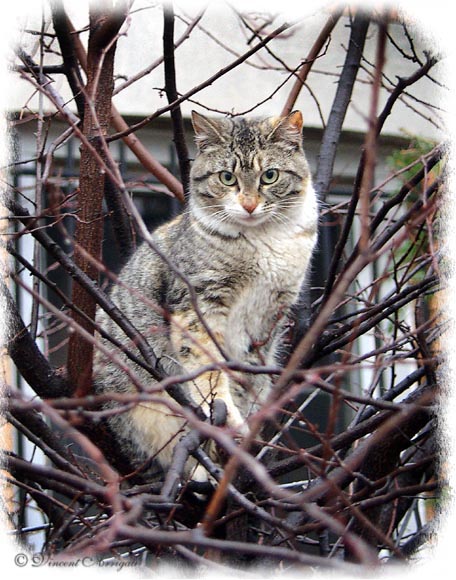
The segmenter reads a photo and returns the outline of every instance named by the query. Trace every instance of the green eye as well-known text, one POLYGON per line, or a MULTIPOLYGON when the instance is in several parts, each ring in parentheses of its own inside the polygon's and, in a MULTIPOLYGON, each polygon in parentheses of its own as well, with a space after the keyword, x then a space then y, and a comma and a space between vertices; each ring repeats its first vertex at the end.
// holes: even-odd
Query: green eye
POLYGON ((279 175, 279 171, 275 169, 268 169, 262 174, 260 179, 261 183, 266 185, 270 185, 274 183, 278 180, 279 175))
POLYGON ((237 182, 236 176, 232 173, 228 171, 223 171, 219 173, 219 178, 222 184, 226 186, 232 186, 236 184, 237 182))

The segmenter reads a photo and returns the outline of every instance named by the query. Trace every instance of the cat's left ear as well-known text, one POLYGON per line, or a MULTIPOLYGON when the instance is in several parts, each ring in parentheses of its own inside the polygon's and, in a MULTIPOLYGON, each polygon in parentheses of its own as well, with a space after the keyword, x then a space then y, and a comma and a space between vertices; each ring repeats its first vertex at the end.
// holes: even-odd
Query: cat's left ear
POLYGON ((267 137, 272 140, 276 139, 285 140, 295 144, 300 144, 302 141, 302 134, 303 120, 302 113, 298 110, 296 110, 284 117, 279 117, 272 120, 273 127, 271 132, 267 137))

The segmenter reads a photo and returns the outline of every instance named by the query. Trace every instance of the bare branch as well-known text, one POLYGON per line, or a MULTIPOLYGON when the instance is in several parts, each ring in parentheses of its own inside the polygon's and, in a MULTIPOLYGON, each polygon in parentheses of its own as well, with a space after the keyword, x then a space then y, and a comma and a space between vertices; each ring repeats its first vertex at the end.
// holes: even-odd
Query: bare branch
POLYGON ((245 61, 271 41, 291 26, 287 24, 283 24, 245 53, 234 61, 221 69, 202 83, 182 95, 167 106, 159 108, 151 115, 139 122, 131 126, 127 129, 111 136, 109 141, 125 137, 151 122, 152 120, 173 109, 191 97, 198 92, 210 85, 245 61))
MULTIPOLYGON (((164 59, 165 89, 169 104, 175 102, 179 97, 176 84, 176 75, 174 59, 174 12, 171 0, 163 6, 164 25, 163 34, 163 53, 164 59)), ((185 140, 185 134, 181 109, 178 105, 171 109, 171 117, 173 125, 174 141, 180 168, 181 179, 184 188, 184 192, 188 193, 190 174, 190 167, 188 150, 185 140)))
POLYGON ((312 66, 320 53, 324 45, 328 40, 332 31, 341 17, 343 10, 342 8, 336 8, 331 14, 314 43, 297 75, 296 80, 281 113, 283 117, 292 112, 300 92, 306 81, 308 75, 311 70, 312 66))
POLYGON ((41 397, 49 397, 64 396, 70 394, 71 387, 63 376, 59 375, 51 366, 46 358, 41 352, 25 326, 19 314, 15 303, 8 289, 5 284, 1 281, 0 288, 8 310, 8 321, 9 335, 7 343, 7 349, 9 355, 15 363, 24 378, 34 389, 41 397))
MULTIPOLYGON (((111 103, 113 84, 113 68, 117 33, 125 18, 125 13, 119 12, 105 13, 106 5, 98 7, 92 3, 90 14, 90 26, 87 68, 87 81, 83 133, 104 158, 105 150, 102 143, 106 136, 110 123, 111 103)), ((97 160, 84 145, 81 151, 81 164, 80 191, 78 197, 78 207, 81 220, 76 223, 75 241, 98 260, 101 256, 102 240, 102 229, 96 220, 102 220, 102 205, 105 182, 105 175, 101 173, 97 160)), ((68 379, 75 385, 78 392, 85 393, 90 392, 92 380, 92 369, 93 347, 78 334, 72 334, 69 341, 68 362, 68 379)), ((74 304, 91 319, 95 318, 96 303, 79 284, 75 284, 72 297, 74 304)), ((76 246, 75 255, 75 264, 93 280, 97 280, 98 273, 76 246)), ((75 320, 91 334, 92 328, 85 320, 75 315, 75 320)))
POLYGON ((361 12, 357 12, 352 23, 348 49, 328 121, 323 135, 315 179, 315 185, 317 193, 321 199, 325 199, 330 187, 336 152, 343 123, 350 100, 359 66, 370 20, 361 12))
MULTIPOLYGON (((438 498, 442 511, 446 479, 440 469, 438 395, 447 322, 438 303, 444 246, 439 226, 444 195, 446 144, 389 135, 390 120, 401 126, 398 103, 404 104, 413 131, 413 119, 439 115, 435 92, 444 85, 428 75, 438 60, 395 11, 332 7, 303 56, 300 37, 309 33, 306 26, 283 24, 279 15, 228 8, 230 39, 210 8, 203 28, 200 24, 205 8, 181 19, 170 4, 133 7, 127 1, 91 3, 87 28, 75 30, 61 4, 51 0, 51 22, 28 32, 39 47, 39 63, 19 49, 16 73, 39 99, 29 99, 13 121, 18 147, 6 204, 12 225, 5 248, 17 264, 11 275, 16 293, 2 285, 1 297, 10 314, 5 346, 23 380, 4 390, 5 415, 20 444, 5 454, 3 479, 12 491, 7 506, 15 535, 27 542, 30 533, 43 533, 42 558, 74 560, 87 556, 105 562, 170 561, 227 572, 260 564, 279 574, 309 567, 356 574, 392 560, 406 560, 428 536, 433 516, 429 499, 438 498), (271 307, 258 305, 263 286, 247 301, 248 316, 231 306, 244 301, 248 287, 240 263, 224 261, 241 238, 225 237, 223 229, 198 250, 185 234, 207 226, 190 207, 175 222, 192 228, 167 237, 173 226, 151 233, 147 224, 160 222, 169 202, 154 193, 161 190, 184 203, 188 190, 189 161, 181 107, 208 86, 223 87, 223 77, 237 69, 241 92, 244 70, 260 75, 269 88, 234 104, 225 99, 213 106, 201 95, 197 106, 233 118, 283 95, 282 117, 292 112, 303 85, 311 92, 322 127, 309 130, 310 172, 317 152, 316 182, 326 229, 301 301, 289 313, 282 309, 261 332, 253 327, 271 307), (140 80, 164 63, 166 104, 129 126, 112 104, 112 95, 140 80), (182 183, 152 156, 134 132, 168 112, 182 183), (134 70, 113 67, 118 38, 126 49, 148 18, 163 31, 161 49, 134 70), (203 82, 191 84, 176 65, 177 47, 185 43, 189 54, 203 37, 216 49, 203 82), (139 244, 154 258, 129 277, 118 271, 139 244), (365 113, 365 131, 345 137, 349 102, 359 115, 365 113), (108 364, 106 384, 97 378, 97 392, 91 395, 91 354, 96 348, 99 365, 108 364), (119 146, 119 160, 110 153, 110 142, 121 138, 137 159, 119 146), (345 53, 336 54, 334 37, 341 32, 349 41, 345 53), (336 87, 326 124, 323 119, 329 82, 336 87), (212 278, 222 274, 220 295, 211 294, 212 278), (74 139, 80 141, 81 164, 73 163, 74 139), (44 523, 28 526, 31 509, 38 513, 44 523), (340 173, 334 160, 348 142, 340 157, 349 161, 340 173), (161 181, 158 187, 144 180, 144 169, 161 181), (215 263, 208 258, 217 243, 222 257, 215 263), (106 209, 111 218, 105 242, 103 228, 106 209), (113 232, 118 249, 114 259, 109 247, 113 232), (308 87, 309 72, 323 80, 308 87), (240 412, 242 436, 237 431, 236 411, 240 412), (393 80, 397 65, 407 72, 393 80), (262 392, 251 406, 243 401, 262 392), (57 90, 54 75, 67 85, 57 90), (147 445, 141 429, 151 430, 147 445), (162 454, 169 444, 175 453, 162 454), (103 311, 95 322, 95 307, 103 311), (164 438, 154 447, 154 435, 164 438), (192 313, 193 324, 182 313, 192 313)), ((265 263, 255 265, 261 278, 275 276, 275 259, 286 262, 285 279, 300 265, 288 263, 286 243, 278 248, 275 234, 258 241, 252 226, 242 239, 265 251, 265 263)), ((223 207, 224 197, 209 198, 215 212, 223 207)), ((293 214, 287 195, 277 205, 293 214)), ((283 226, 281 209, 270 231, 283 226)), ((264 163, 251 149, 253 167, 264 163)), ((260 176, 259 195, 269 198, 260 176)), ((155 129, 149 129, 153 152, 155 129)))

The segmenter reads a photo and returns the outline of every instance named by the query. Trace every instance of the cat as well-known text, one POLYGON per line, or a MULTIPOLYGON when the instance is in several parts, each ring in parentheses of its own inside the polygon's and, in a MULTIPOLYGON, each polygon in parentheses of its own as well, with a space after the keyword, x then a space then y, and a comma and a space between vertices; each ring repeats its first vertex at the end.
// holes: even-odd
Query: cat
MULTIPOLYGON (((168 374, 192 371, 214 361, 223 361, 221 350, 230 360, 255 365, 276 365, 287 313, 296 302, 307 273, 317 237, 318 206, 302 142, 302 114, 296 111, 284 117, 252 118, 209 118, 192 111, 197 153, 190 172, 190 193, 187 211, 153 232, 154 243, 165 256, 165 261, 145 241, 135 252, 119 274, 119 282, 110 293, 113 300, 146 338, 168 374), (198 307, 195 311, 186 280, 194 287, 198 307), (201 321, 201 315, 211 331, 212 338, 201 321), (176 268, 185 278, 176 274, 176 268)), ((164 405, 149 402, 138 404, 126 411, 109 417, 108 426, 135 466, 139 466, 154 456, 165 470, 170 463, 175 445, 183 432, 184 419, 164 405)), ((186 391, 207 413, 214 398, 223 399, 227 412, 227 427, 235 433, 246 433, 246 419, 263 404, 271 389, 270 376, 263 374, 244 374, 237 380, 236 374, 213 369, 184 384, 186 391)), ((95 360, 94 376, 97 393, 134 393, 138 391, 124 371, 98 353, 95 360)), ((135 347, 104 311, 99 311, 97 321, 101 327, 130 348, 135 347)), ((146 371, 120 354, 124 362, 137 373, 146 389, 156 383, 146 371)), ((159 393, 164 401, 170 395, 159 393)))

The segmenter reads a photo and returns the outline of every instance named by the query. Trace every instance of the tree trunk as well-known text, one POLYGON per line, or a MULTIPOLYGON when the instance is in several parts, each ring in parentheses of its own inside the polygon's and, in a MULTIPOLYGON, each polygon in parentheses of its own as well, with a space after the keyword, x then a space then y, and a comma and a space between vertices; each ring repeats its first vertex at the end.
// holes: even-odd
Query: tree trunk
MULTIPOLYGON (((112 2, 92 3, 90 14, 90 28, 87 59, 87 84, 85 90, 85 103, 83 132, 88 142, 104 160, 104 142, 110 123, 114 60, 116 45, 115 37, 123 20, 123 16, 112 11, 112 2), (110 9, 104 4, 111 4, 110 9)), ((106 177, 96 156, 89 146, 83 143, 81 149, 80 174, 74 260, 77 265, 96 282, 99 276, 97 269, 86 256, 86 252, 97 260, 101 259, 103 228, 102 204, 106 177)), ((78 395, 83 395, 90 391, 92 378, 93 345, 74 332, 70 337, 68 359, 68 377, 78 395)), ((93 321, 95 317, 96 307, 95 301, 79 284, 75 283, 72 296, 73 303, 93 321)), ((92 324, 77 314, 74 314, 74 320, 90 333, 94 333, 92 324)))

